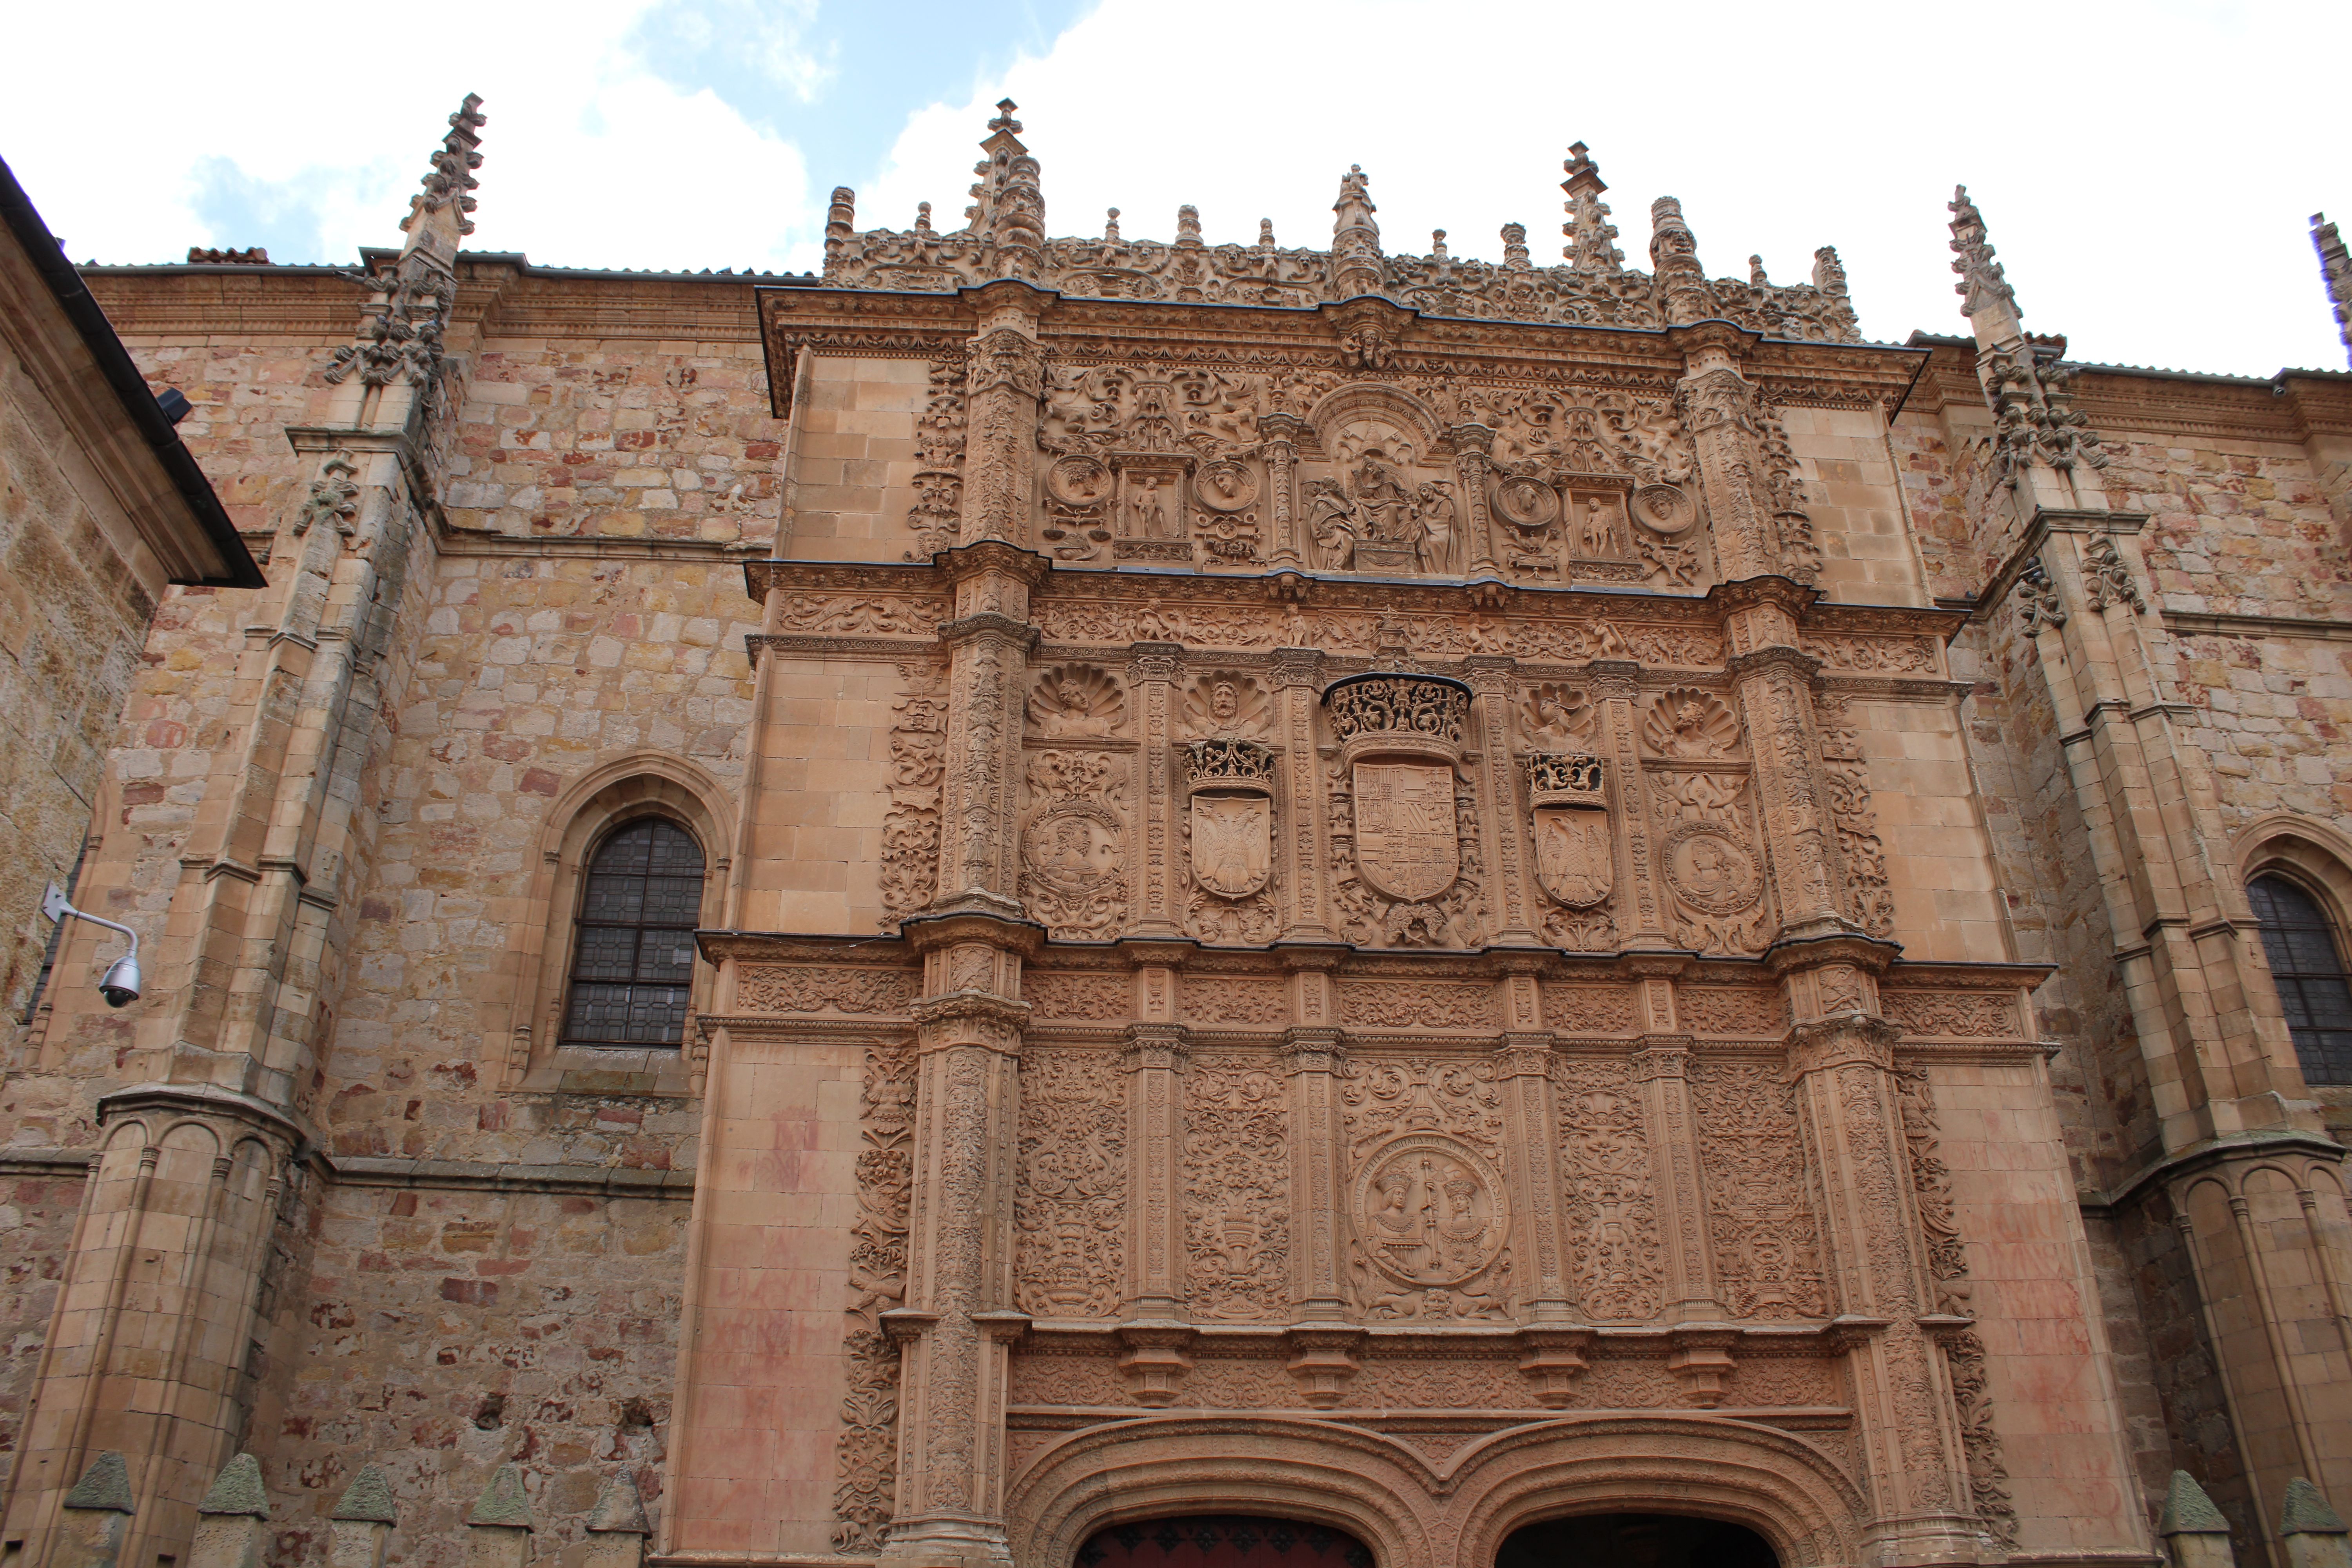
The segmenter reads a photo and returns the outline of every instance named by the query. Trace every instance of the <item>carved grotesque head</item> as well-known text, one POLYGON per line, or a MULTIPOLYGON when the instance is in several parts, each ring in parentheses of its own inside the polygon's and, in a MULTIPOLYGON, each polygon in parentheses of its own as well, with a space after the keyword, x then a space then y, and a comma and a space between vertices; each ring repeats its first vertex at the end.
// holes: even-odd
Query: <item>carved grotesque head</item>
POLYGON ((1696 737, 1700 731, 1706 715, 1701 704, 1694 700, 1687 700, 1679 704, 1675 710, 1674 727, 1678 735, 1696 737))
POLYGON ((1239 705, 1238 694, 1233 682, 1220 679, 1213 689, 1210 710, 1213 718, 1220 723, 1230 723, 1237 715, 1239 705))

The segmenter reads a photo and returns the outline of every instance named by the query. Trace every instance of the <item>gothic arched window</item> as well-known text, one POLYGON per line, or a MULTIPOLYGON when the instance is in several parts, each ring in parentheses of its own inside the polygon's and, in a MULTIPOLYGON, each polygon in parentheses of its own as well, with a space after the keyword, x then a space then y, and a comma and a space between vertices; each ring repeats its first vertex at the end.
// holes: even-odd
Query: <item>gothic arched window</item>
POLYGON ((644 817, 623 826, 600 843, 591 858, 574 931, 573 958, 562 1043, 569 1047, 674 1047, 681 1043, 693 973, 696 929, 702 901, 705 861, 694 837, 666 818, 644 817))
POLYGON ((2252 880, 2247 890, 2282 1006, 2307 1083, 2352 1083, 2352 977, 2348 977, 2337 935, 2322 905, 2300 885, 2277 875, 2262 875, 2252 880))

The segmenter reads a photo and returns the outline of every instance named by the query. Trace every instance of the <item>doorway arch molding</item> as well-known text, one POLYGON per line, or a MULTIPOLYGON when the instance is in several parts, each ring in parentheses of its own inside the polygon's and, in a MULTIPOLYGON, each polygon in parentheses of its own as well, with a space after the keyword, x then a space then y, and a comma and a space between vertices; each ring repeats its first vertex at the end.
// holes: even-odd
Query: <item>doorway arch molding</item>
POLYGON ((1452 1476, 1459 1554, 1453 1568, 1489 1568, 1506 1537, 1523 1525, 1575 1514, 1643 1512, 1696 1515, 1740 1524, 1765 1538, 1785 1568, 1842 1568, 1861 1560, 1867 1502, 1856 1486, 1825 1453, 1798 1436, 1759 1424, 1704 1415, 1664 1414, 1568 1417, 1505 1429, 1456 1455, 1452 1476))
POLYGON ((1436 1467, 1403 1439, 1348 1424, 1278 1416, 1172 1415, 1112 1422, 1069 1435, 1038 1454, 1012 1482, 1006 1505, 1014 1561, 1045 1568, 1068 1568, 1086 1538, 1106 1525, 1201 1512, 1266 1514, 1346 1530, 1371 1550, 1381 1568, 1491 1568, 1504 1538, 1522 1525, 1573 1514, 1627 1511, 1690 1514, 1741 1524, 1765 1538, 1786 1568, 1840 1568, 1860 1561, 1867 1505, 1860 1491, 1821 1448, 1778 1428, 1696 1413, 1550 1416, 1486 1436, 1436 1467))

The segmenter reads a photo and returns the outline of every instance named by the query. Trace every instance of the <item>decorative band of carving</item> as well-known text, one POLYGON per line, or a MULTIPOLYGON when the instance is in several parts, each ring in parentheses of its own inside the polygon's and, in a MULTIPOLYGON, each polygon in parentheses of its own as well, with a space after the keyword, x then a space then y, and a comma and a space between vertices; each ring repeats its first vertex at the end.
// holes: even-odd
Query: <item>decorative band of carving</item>
POLYGON ((1252 741, 1226 738, 1211 738, 1187 742, 1183 750, 1189 786, 1195 792, 1205 789, 1239 790, 1272 795, 1275 787, 1275 752, 1272 747, 1252 741))
POLYGON ((1528 759, 1531 807, 1569 806, 1598 808, 1605 806, 1603 760, 1599 756, 1582 753, 1533 753, 1528 759))

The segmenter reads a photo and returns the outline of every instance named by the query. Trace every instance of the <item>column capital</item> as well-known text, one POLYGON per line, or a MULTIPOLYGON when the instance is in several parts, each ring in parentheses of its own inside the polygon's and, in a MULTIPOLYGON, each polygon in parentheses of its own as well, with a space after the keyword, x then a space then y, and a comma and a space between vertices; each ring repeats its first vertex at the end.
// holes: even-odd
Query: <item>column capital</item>
POLYGON ((1886 1020, 1859 1014, 1793 1026, 1789 1038, 1788 1058, 1791 1072, 1797 1079, 1843 1067, 1860 1065, 1891 1072, 1894 1049, 1902 1031, 1886 1020))

